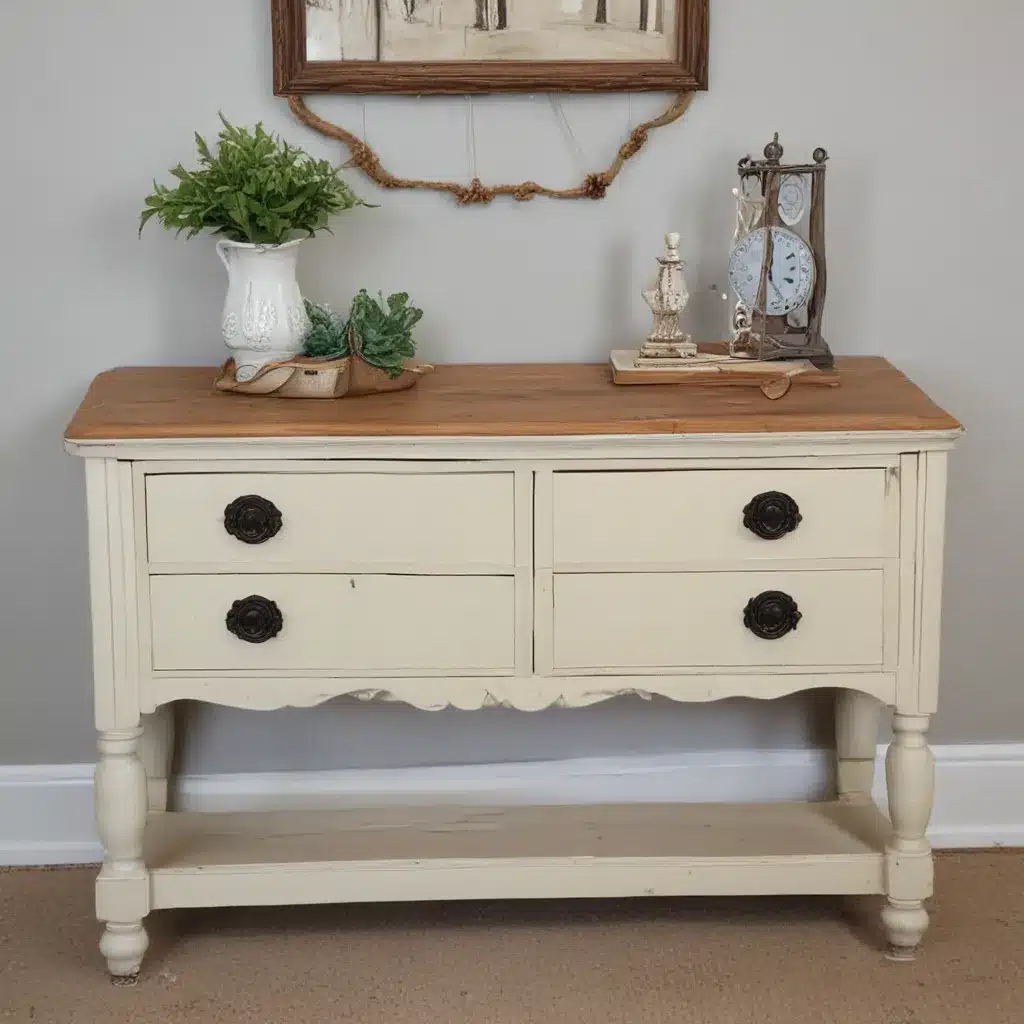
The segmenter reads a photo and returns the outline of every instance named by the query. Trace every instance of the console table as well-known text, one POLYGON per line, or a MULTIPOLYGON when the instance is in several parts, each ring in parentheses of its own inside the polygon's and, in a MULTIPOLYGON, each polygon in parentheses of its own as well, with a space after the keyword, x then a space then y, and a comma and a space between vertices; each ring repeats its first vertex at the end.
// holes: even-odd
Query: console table
POLYGON ((885 360, 863 357, 838 359, 841 387, 796 389, 775 403, 753 390, 614 386, 606 367, 593 365, 441 366, 412 391, 336 401, 259 398, 215 392, 212 368, 123 368, 97 376, 66 434, 66 448, 85 460, 99 763, 96 775, 97 821, 106 856, 95 887, 102 951, 115 978, 136 975, 147 947, 143 918, 159 908, 395 900, 691 894, 839 893, 884 895, 883 924, 894 951, 909 957, 926 930, 933 861, 925 835, 932 801, 933 761, 925 736, 937 699, 946 460, 961 427, 885 360), (825 802, 802 803, 184 813, 166 809, 174 701, 189 699, 257 709, 315 705, 343 694, 405 702, 422 709, 581 706, 625 694, 655 694, 679 701, 776 697, 826 686, 836 691, 837 792, 825 802), (870 798, 880 706, 893 708, 893 739, 886 759, 889 817, 870 798))

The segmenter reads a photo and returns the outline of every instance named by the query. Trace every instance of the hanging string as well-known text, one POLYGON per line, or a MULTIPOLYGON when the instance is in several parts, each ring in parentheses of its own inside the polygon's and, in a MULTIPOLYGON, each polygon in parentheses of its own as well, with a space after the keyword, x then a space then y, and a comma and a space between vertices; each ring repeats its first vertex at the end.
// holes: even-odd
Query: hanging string
POLYGON ((475 114, 475 108, 473 96, 469 94, 468 98, 467 121, 467 152, 471 181, 478 181, 477 154, 475 114))
POLYGON ((314 113, 300 96, 289 96, 288 102, 293 114, 306 125, 346 145, 351 153, 346 165, 357 168, 382 188, 432 190, 451 194, 460 205, 491 202, 496 196, 506 195, 521 201, 531 200, 536 196, 564 199, 590 198, 601 199, 629 159, 636 155, 647 141, 650 131, 677 121, 684 116, 694 96, 693 92, 680 92, 659 116, 642 123, 632 130, 607 169, 586 174, 582 183, 574 188, 554 189, 529 181, 512 184, 484 185, 475 174, 475 155, 473 159, 473 179, 469 185, 452 182, 401 178, 386 169, 375 152, 366 141, 339 125, 332 124, 314 113))
POLYGON ((585 173, 584 169, 586 164, 585 156, 572 129, 561 103, 556 97, 549 93, 547 96, 553 112, 558 123, 564 138, 575 156, 577 169, 580 173, 585 173))

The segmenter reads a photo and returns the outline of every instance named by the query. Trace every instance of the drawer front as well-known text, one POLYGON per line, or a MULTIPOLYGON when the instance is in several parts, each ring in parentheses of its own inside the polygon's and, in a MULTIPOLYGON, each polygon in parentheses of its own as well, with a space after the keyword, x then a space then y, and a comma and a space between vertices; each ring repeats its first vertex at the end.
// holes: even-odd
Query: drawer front
POLYGON ((512 473, 336 473, 174 474, 146 476, 148 555, 150 563, 349 563, 373 567, 482 567, 500 571, 514 567, 514 494, 512 473), (232 514, 225 512, 236 501, 232 514))
POLYGON ((301 575, 284 574, 176 575, 150 577, 153 669, 158 670, 335 670, 348 673, 397 671, 406 674, 429 674, 513 671, 514 662, 514 581, 512 577, 469 576, 301 575), (235 602, 240 601, 233 624, 251 639, 242 639, 228 629, 227 618, 235 602))
POLYGON ((876 558, 898 555, 898 487, 886 496, 886 469, 776 470, 569 472, 553 474, 553 562, 555 569, 579 565, 602 567, 710 562, 714 560, 876 558))
MULTIPOLYGON (((554 578, 553 664, 555 669, 662 669, 701 667, 720 669, 749 666, 880 666, 883 661, 883 574, 881 570, 772 572, 556 574, 554 578), (752 599, 775 592, 790 596, 801 615, 795 629, 769 640, 761 637, 745 624, 745 611, 752 599)), ((769 598, 751 608, 752 624, 762 629, 777 623, 778 602, 769 598)))

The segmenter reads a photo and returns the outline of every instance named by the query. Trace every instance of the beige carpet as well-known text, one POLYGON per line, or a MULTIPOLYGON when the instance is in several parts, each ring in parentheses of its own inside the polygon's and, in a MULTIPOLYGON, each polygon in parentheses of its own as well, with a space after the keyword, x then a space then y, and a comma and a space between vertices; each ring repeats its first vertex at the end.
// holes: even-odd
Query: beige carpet
POLYGON ((267 908, 160 912, 150 917, 151 948, 138 985, 126 988, 110 985, 96 947, 99 929, 92 916, 92 869, 0 872, 0 1024, 251 1022, 255 1024, 542 1024, 691 1024, 1024 1024, 1024 851, 939 855, 932 927, 915 964, 893 964, 883 957, 875 899, 787 898, 448 904, 267 908))

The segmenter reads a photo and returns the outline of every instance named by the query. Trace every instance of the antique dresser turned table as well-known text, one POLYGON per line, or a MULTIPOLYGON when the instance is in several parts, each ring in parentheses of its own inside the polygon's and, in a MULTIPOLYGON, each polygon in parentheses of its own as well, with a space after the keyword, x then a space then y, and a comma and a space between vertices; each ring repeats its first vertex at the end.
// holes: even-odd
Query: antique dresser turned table
POLYGON ((272 399, 217 393, 211 368, 126 368, 99 375, 66 433, 66 449, 85 458, 99 761, 96 776, 97 821, 105 852, 96 892, 102 951, 113 976, 134 976, 147 947, 144 917, 158 908, 394 900, 689 894, 883 894, 883 926, 894 951, 910 956, 926 929, 933 860, 925 836, 932 801, 933 761, 925 736, 937 697, 946 459, 962 428, 884 359, 840 358, 841 387, 796 389, 774 403, 755 390, 614 386, 606 367, 586 365, 445 366, 408 392, 337 401, 272 399), (768 699, 817 688, 836 690, 837 783, 825 802, 571 807, 330 809, 232 813, 177 813, 167 807, 173 702, 186 699, 257 709, 315 705, 343 694, 402 701, 421 709, 580 706, 625 694, 659 695, 684 703, 740 696, 768 699), (880 706, 893 709, 893 739, 886 759, 888 817, 870 799, 880 706))

